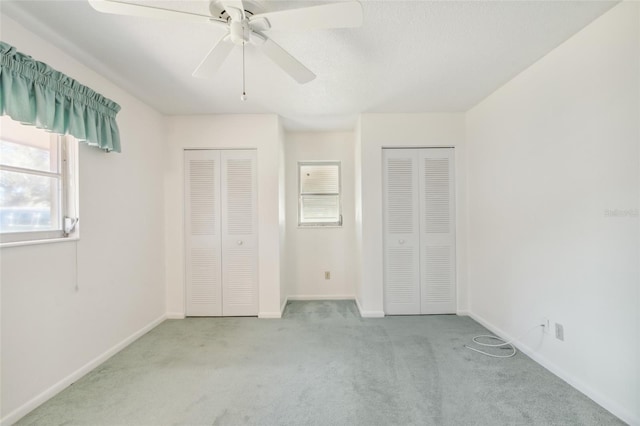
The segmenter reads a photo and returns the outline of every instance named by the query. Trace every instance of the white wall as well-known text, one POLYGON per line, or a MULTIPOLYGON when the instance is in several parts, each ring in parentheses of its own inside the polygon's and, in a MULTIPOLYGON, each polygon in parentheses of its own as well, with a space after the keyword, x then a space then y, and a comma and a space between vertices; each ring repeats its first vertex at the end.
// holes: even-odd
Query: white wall
POLYGON ((289 299, 330 299, 351 298, 355 297, 355 267, 354 184, 354 145, 355 135, 351 132, 294 132, 285 134, 286 168, 286 205, 287 229, 286 248, 287 252, 286 287, 289 299), (341 161, 343 227, 322 228, 298 227, 298 175, 297 164, 302 161, 341 161), (331 278, 325 281, 325 271, 330 271, 331 278))
POLYGON ((280 240, 281 236, 280 223, 281 216, 279 199, 281 142, 279 118, 275 115, 211 115, 205 116, 168 117, 168 142, 165 148, 167 162, 165 166, 165 238, 166 256, 167 310, 170 317, 183 317, 185 313, 184 246, 183 208, 184 202, 183 153, 185 148, 248 149, 258 149, 258 204, 259 228, 258 233, 259 317, 280 317, 280 240))
POLYGON ((356 160, 356 170, 361 170, 361 186, 356 189, 356 200, 360 201, 356 208, 356 236, 361 252, 355 264, 360 266, 356 275, 358 292, 356 298, 363 316, 383 316, 383 233, 382 210, 382 147, 455 147, 456 187, 456 247, 458 312, 463 313, 467 311, 466 270, 466 237, 467 231, 465 159, 465 131, 463 114, 363 114, 360 118, 358 131, 356 135, 356 152, 360 154, 356 160))
POLYGON ((285 133, 281 118, 279 117, 278 135, 279 153, 279 207, 279 221, 280 237, 279 241, 280 255, 280 311, 282 316, 284 312, 287 299, 287 292, 285 284, 287 266, 289 262, 288 255, 286 248, 287 229, 286 222, 287 217, 286 208, 286 168, 285 145, 285 133))
POLYGON ((359 300, 363 298, 364 290, 364 284, 362 280, 363 250, 362 242, 363 238, 362 234, 363 230, 362 211, 362 136, 362 118, 360 115, 356 124, 354 143, 354 228, 355 250, 354 273, 356 302, 362 314, 362 307, 359 300))
POLYGON ((639 374, 637 347, 640 332, 637 325, 639 274, 639 229, 637 212, 639 197, 639 101, 640 57, 638 4, 629 2, 616 6, 467 113, 469 240, 468 258, 471 314, 494 330, 515 338, 545 317, 564 325, 565 342, 536 330, 522 339, 521 344, 533 357, 626 421, 640 424, 637 384, 639 374), (630 217, 607 217, 607 209, 633 210, 630 217))
MULTIPOLYGON (((636 424, 640 424, 640 398, 640 322, 640 282, 636 288, 636 296, 637 304, 635 309, 636 315, 636 330, 635 334, 636 338, 636 383, 635 387, 636 399, 635 405, 636 409, 635 418, 636 416, 636 424)), ((640 173, 638 173, 638 197, 640 200, 640 173)), ((640 123, 640 108, 637 109, 637 122, 640 123)), ((639 23, 640 21, 640 7, 637 7, 637 17, 639 23)), ((640 83, 637 87, 638 99, 640 99, 640 83)), ((635 34, 640 44, 640 30, 635 34)), ((640 265, 640 250, 638 250, 638 260, 637 264, 640 265)), ((637 237, 638 244, 640 247, 640 231, 637 237)), ((638 134, 638 140, 640 144, 640 127, 639 125, 638 134)), ((640 165, 640 149, 638 149, 638 159, 640 165)))
POLYGON ((122 109, 117 118, 121 133, 122 153, 107 153, 80 143, 79 166, 81 240, 77 241, 1 248, 1 364, 2 424, 10 424, 86 372, 93 361, 116 347, 131 336, 157 323, 164 316, 165 308, 163 264, 163 235, 162 147, 165 136, 163 120, 159 114, 66 54, 3 15, 1 19, 3 41, 65 73, 119 103, 122 109), (75 292, 76 274, 79 290, 75 292))

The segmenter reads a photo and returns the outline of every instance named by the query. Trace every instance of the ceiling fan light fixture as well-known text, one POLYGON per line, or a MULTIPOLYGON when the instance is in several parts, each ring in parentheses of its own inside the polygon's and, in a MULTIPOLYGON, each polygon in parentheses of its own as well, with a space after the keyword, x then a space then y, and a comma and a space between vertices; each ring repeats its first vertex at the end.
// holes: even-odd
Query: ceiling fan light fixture
POLYGON ((243 45, 250 40, 251 31, 248 24, 248 20, 245 19, 240 21, 231 21, 229 28, 230 39, 234 44, 239 45, 243 45))

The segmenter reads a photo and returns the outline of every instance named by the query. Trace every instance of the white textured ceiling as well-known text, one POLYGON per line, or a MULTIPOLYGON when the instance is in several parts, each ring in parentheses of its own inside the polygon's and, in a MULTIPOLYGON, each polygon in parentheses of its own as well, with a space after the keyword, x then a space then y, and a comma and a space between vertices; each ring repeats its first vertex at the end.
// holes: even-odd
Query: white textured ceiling
MULTIPOLYGON (((360 112, 462 112, 470 108, 614 5, 612 1, 499 1, 363 1, 364 23, 363 28, 301 32, 268 32, 270 36, 316 74, 318 78, 305 85, 299 85, 251 46, 247 46, 247 102, 240 101, 242 79, 240 47, 234 50, 217 74, 209 80, 195 79, 191 74, 205 54, 224 33, 223 27, 102 14, 92 9, 86 1, 2 1, 2 13, 13 18, 32 31, 48 39, 161 112, 170 115, 222 113, 275 113, 281 115, 290 130, 327 130, 351 128, 360 112)), ((207 1, 156 1, 151 3, 193 11, 207 12, 207 1)), ((324 2, 294 1, 261 1, 264 10, 296 8, 324 2)))

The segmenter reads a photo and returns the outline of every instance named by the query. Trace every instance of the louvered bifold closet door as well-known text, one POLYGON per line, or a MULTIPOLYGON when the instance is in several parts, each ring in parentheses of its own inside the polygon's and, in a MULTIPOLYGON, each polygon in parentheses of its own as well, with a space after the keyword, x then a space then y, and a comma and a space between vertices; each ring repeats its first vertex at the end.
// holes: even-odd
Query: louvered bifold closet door
POLYGON ((257 247, 258 216, 257 211, 257 154, 255 150, 231 150, 222 152, 222 214, 223 226, 222 230, 223 272, 223 316, 254 316, 258 314, 257 247))
POLYGON ((186 288, 186 316, 222 316, 221 218, 220 209, 221 202, 220 185, 220 152, 208 150, 186 150, 185 155, 185 256, 186 288))
POLYGON ((455 248, 454 172, 453 148, 430 148, 419 150, 420 229, 421 233, 420 239, 421 309, 421 314, 444 314, 456 312, 455 248))
POLYGON ((420 314, 419 259, 419 218, 418 211, 419 207, 418 186, 418 158, 416 150, 410 149, 384 149, 383 153, 384 251, 384 303, 385 313, 391 315, 414 314, 420 314))

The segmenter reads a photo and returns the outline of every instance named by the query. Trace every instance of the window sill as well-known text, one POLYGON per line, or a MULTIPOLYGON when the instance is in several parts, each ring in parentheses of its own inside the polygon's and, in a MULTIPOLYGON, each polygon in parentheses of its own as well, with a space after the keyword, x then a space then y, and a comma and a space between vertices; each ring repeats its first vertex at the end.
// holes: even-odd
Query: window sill
POLYGON ((67 242, 78 241, 80 236, 74 236, 58 238, 54 238, 38 240, 21 241, 0 243, 0 249, 10 247, 24 246, 31 245, 36 245, 67 242))

